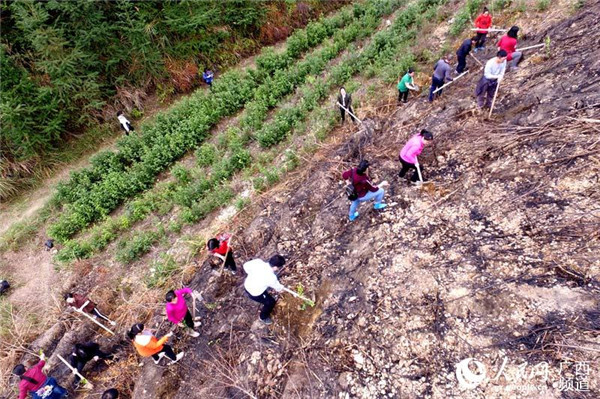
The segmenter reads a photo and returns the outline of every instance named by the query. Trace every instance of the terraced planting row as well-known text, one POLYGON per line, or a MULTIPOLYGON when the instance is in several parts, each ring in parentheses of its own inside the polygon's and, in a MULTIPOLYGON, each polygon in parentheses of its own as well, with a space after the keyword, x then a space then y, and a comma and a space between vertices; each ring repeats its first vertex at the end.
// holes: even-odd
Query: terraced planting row
MULTIPOLYGON (((213 168, 214 172, 209 179, 205 178, 207 170, 197 174, 202 176, 193 187, 180 187, 189 182, 181 180, 176 184, 161 184, 158 189, 147 193, 127 206, 126 214, 115 219, 111 218, 93 228, 90 240, 72 240, 65 242, 65 247, 58 256, 59 260, 66 261, 78 258, 87 257, 103 248, 116 237, 117 233, 130 228, 132 224, 142 219, 151 212, 157 210, 157 198, 165 200, 171 197, 174 202, 184 206, 190 206, 192 201, 206 191, 212 189, 219 183, 230 178, 234 172, 245 167, 250 160, 249 153, 243 149, 249 138, 251 131, 262 126, 269 109, 275 106, 278 100, 289 93, 310 76, 323 72, 329 62, 354 42, 370 35, 379 25, 381 16, 391 12, 405 2, 405 0, 380 0, 372 3, 360 18, 335 34, 332 41, 308 56, 292 68, 287 70, 288 74, 281 77, 277 89, 264 86, 258 89, 254 99, 248 103, 239 123, 239 131, 229 145, 230 157, 221 159, 213 168)), ((199 157, 208 148, 205 143, 198 151, 199 157)), ((211 200, 211 210, 215 205, 211 200)), ((204 213, 197 210, 195 214, 204 213)), ((214 197, 224 198, 218 195, 214 197)))
MULTIPOLYGON (((125 200, 154 185, 156 176, 172 163, 204 140, 210 134, 210 129, 223 118, 232 115, 256 96, 262 96, 269 107, 280 91, 289 91, 295 82, 289 76, 298 58, 308 50, 318 45, 352 22, 389 9, 397 0, 372 0, 364 4, 356 4, 331 17, 309 24, 306 29, 295 32, 287 41, 285 52, 277 53, 272 50, 265 50, 256 60, 257 67, 243 72, 231 71, 224 74, 215 83, 212 92, 200 91, 179 103, 139 129, 143 133, 125 137, 118 141, 118 152, 105 151, 91 159, 92 166, 73 174, 69 182, 60 185, 53 202, 63 208, 58 220, 49 227, 48 234, 59 241, 64 241, 92 223, 108 215, 125 200)), ((299 74, 308 73, 305 67, 299 74)))
MULTIPOLYGON (((376 68, 398 59, 398 50, 403 46, 407 46, 416 33, 416 29, 422 22, 435 16, 437 7, 445 1, 418 1, 402 11, 391 28, 377 33, 369 45, 360 53, 353 52, 332 69, 328 77, 305 84, 297 90, 302 93, 302 100, 291 107, 284 108, 276 113, 272 120, 254 135, 264 148, 270 147, 284 140, 296 125, 305 119, 308 114, 335 88, 347 81, 351 76, 367 68, 376 68)), ((170 224, 166 229, 175 232, 179 231, 183 224, 194 223, 216 208, 224 204, 233 197, 233 190, 227 186, 220 175, 214 180, 218 185, 208 184, 202 176, 208 170, 200 168, 191 171, 173 170, 178 177, 178 182, 171 185, 172 192, 171 203, 163 197, 155 195, 147 198, 144 204, 139 203, 138 209, 143 208, 149 212, 169 209, 176 203, 183 207, 178 220, 170 224)), ((247 151, 241 147, 248 143, 248 137, 242 130, 230 131, 229 139, 220 144, 221 149, 213 148, 207 143, 197 151, 198 163, 204 167, 213 166, 213 173, 222 170, 225 164, 237 163, 239 169, 248 168, 250 162, 247 151), (220 151, 230 146, 230 156, 215 163, 220 151)), ((131 261, 151 247, 153 243, 166 234, 165 228, 156 231, 135 233, 131 238, 124 239, 118 251, 118 260, 126 262, 131 261)), ((279 180, 280 176, 296 166, 292 155, 283 168, 265 168, 265 178, 255 178, 255 188, 262 188, 279 180)), ((70 249, 61 256, 71 258, 78 252, 87 252, 102 233, 98 231, 86 243, 74 242, 70 249)), ((401 58, 402 68, 411 63, 414 57, 407 51, 401 58)), ((119 226, 118 219, 111 222, 110 227, 119 226)), ((258 160, 253 160, 252 164, 255 169, 258 160)))

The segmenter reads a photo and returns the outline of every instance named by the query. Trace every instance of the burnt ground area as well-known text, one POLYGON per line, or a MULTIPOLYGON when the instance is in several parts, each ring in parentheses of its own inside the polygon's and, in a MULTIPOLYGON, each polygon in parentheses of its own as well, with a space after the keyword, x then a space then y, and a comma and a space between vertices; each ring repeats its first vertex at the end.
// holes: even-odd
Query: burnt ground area
MULTIPOLYGON (((498 103, 491 118, 474 110, 473 91, 482 71, 476 68, 431 105, 418 97, 400 108, 383 107, 372 113, 348 140, 322 149, 286 183, 270 191, 257 205, 237 218, 235 249, 239 268, 245 260, 281 253, 289 259, 280 281, 291 288, 301 283, 306 294, 316 299, 316 306, 303 309, 299 300, 281 293, 274 315, 275 325, 266 327, 257 320, 259 306, 245 297, 241 275, 220 274, 209 261, 200 262, 188 285, 204 294, 202 336, 191 340, 178 331, 174 346, 187 356, 175 367, 156 367, 148 360, 141 369, 122 335, 101 342, 112 346, 120 356, 120 366, 102 370, 101 381, 118 380, 138 398, 487 398, 599 398, 600 309, 599 301, 600 245, 600 46, 600 2, 594 1, 566 20, 535 28, 521 46, 535 44, 551 36, 551 50, 528 53, 518 72, 509 73, 500 88, 498 103), (370 159, 373 181, 390 181, 386 194, 387 210, 374 211, 371 204, 361 204, 359 219, 350 223, 340 174, 363 158, 370 159), (419 188, 398 177, 398 153, 405 141, 423 127, 433 131, 436 144, 425 149, 420 160, 431 183, 419 188), (482 363, 488 377, 471 389, 460 388, 455 366, 468 357, 482 363), (589 365, 589 391, 565 390, 564 381, 583 381, 574 364, 589 365)), ((94 334, 89 325, 74 328, 66 317, 32 346, 67 353, 74 340, 94 334)), ((169 328, 159 313, 153 319, 161 334, 169 328)), ((135 310, 148 315, 150 307, 135 310)), ((479 55, 483 62, 493 54, 479 55)))
MULTIPOLYGON (((349 141, 318 153, 302 175, 264 200, 258 217, 249 219, 239 233, 238 259, 247 261, 253 254, 267 258, 277 251, 291 259, 280 278, 289 287, 301 283, 307 293, 316 297, 317 307, 301 310, 299 300, 281 294, 271 328, 256 322, 257 307, 244 297, 241 279, 200 272, 192 284, 214 302, 201 343, 193 346, 195 361, 182 364, 177 393, 165 397, 269 397, 332 398, 561 397, 599 397, 597 382, 600 325, 598 299, 600 196, 598 183, 600 167, 600 52, 597 44, 600 37, 591 27, 598 25, 600 8, 598 1, 567 20, 536 31, 521 46, 538 43, 550 35, 552 50, 528 54, 519 71, 508 74, 501 87, 497 107, 490 120, 475 111, 471 93, 482 71, 478 70, 431 105, 419 99, 387 114, 373 114, 349 141), (372 161, 371 174, 375 181, 388 180, 391 184, 385 195, 390 207, 381 213, 362 203, 358 221, 347 221, 348 201, 344 199, 340 172, 357 163, 361 156, 372 161), (432 184, 417 189, 398 177, 397 155, 404 141, 424 126, 435 133, 435 146, 426 148, 421 161, 432 184), (455 372, 457 362, 470 357, 485 364, 489 378, 472 390, 460 390, 455 372), (590 391, 566 391, 561 380, 573 375, 565 362, 589 364, 590 391), (494 380, 504 361, 503 372, 494 380)), ((137 388, 135 397, 155 397, 144 395, 137 388)))

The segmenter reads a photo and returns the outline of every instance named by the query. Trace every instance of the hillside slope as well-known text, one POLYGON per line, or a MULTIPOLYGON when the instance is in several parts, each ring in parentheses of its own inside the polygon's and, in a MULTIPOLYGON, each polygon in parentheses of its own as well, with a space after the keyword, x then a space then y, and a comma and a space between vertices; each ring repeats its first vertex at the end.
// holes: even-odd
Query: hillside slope
MULTIPOLYGON (((178 331, 173 341, 177 350, 186 350, 186 357, 176 367, 157 367, 146 358, 141 369, 122 333, 100 341, 117 353, 119 362, 91 371, 99 388, 116 385, 137 399, 185 398, 597 398, 600 394, 595 375, 600 358, 599 255, 600 91, 600 33, 593 29, 600 23, 600 1, 595 0, 566 18, 562 14, 529 21, 525 15, 515 21, 526 34, 520 46, 535 45, 550 36, 551 51, 527 53, 521 67, 502 82, 496 107, 490 120, 474 109, 473 91, 482 71, 470 60, 471 72, 430 105, 422 95, 397 108, 394 89, 380 95, 379 103, 357 110, 365 124, 338 128, 332 139, 300 166, 285 183, 273 187, 233 220, 237 266, 250 259, 280 253, 288 259, 280 280, 290 288, 301 284, 306 295, 316 298, 316 307, 306 307, 287 294, 280 295, 271 327, 257 321, 257 305, 245 297, 241 275, 220 274, 217 264, 195 258, 180 280, 203 294, 201 337, 193 340, 178 331), (390 181, 385 198, 390 207, 381 213, 362 203, 358 220, 349 223, 340 174, 363 158, 370 159, 373 181, 390 181), (407 139, 424 127, 434 132, 435 145, 426 148, 420 160, 431 183, 419 189, 398 176, 398 152, 407 139), (455 365, 471 357, 485 366, 486 378, 470 390, 459 387, 455 365), (589 391, 563 390, 576 371, 574 361, 591 368, 589 391)), ((108 290, 97 290, 95 300, 113 308, 127 304, 127 314, 117 315, 122 320, 152 318, 151 325, 162 335, 170 328, 159 311, 163 303, 148 303, 142 291, 126 298, 129 280, 140 276, 132 266, 115 299, 108 290)), ((61 316, 59 322, 29 347, 67 354, 75 341, 98 336, 92 329, 68 316, 61 316)), ((115 265, 108 256, 75 264, 79 287, 109 286, 115 265)), ((65 369, 52 364, 52 371, 60 381, 69 379, 65 369)), ((483 62, 494 54, 492 49, 475 55, 483 62)), ((102 391, 97 389, 78 396, 92 397, 102 391)), ((366 94, 363 88, 353 95, 355 99, 366 94)))
MULTIPOLYGON (((170 390, 179 387, 174 397, 245 397, 244 390, 262 397, 457 398, 496 397, 565 397, 560 385, 560 362, 567 360, 597 364, 599 318, 597 277, 600 270, 598 224, 598 110, 600 105, 598 33, 589 29, 599 23, 600 2, 596 2, 565 21, 530 27, 522 47, 552 37, 552 55, 528 54, 519 71, 508 75, 501 88, 499 102, 491 121, 473 111, 472 93, 480 71, 448 90, 443 99, 430 106, 421 98, 388 115, 373 114, 349 141, 319 152, 295 183, 273 193, 261 203, 262 212, 237 234, 242 260, 250 254, 265 258, 278 251, 292 259, 281 278, 289 287, 301 282, 306 292, 316 296, 318 307, 300 310, 298 301, 286 295, 280 296, 272 329, 255 322, 255 305, 245 300, 240 281, 199 272, 191 284, 219 307, 209 315, 201 343, 192 345, 194 361, 185 363, 177 373, 166 372, 170 390), (389 180, 392 184, 386 196, 391 208, 379 214, 362 204, 360 218, 352 224, 346 220, 348 202, 341 197, 340 172, 357 163, 361 155, 373 162, 374 181, 389 180), (435 133, 435 147, 426 150, 422 161, 433 184, 417 190, 398 178, 397 154, 407 137, 425 126, 435 133), (462 391, 456 382, 455 365, 465 358, 475 358, 487 367, 489 379, 473 391, 462 391), (497 381, 488 381, 495 377, 506 357, 504 373, 497 381), (517 374, 524 363, 529 380, 517 374)), ((144 383, 135 392, 135 398, 153 398, 144 383)), ((590 385, 590 392, 578 392, 579 397, 597 397, 599 388, 590 385)), ((148 369, 141 381, 154 381, 156 369, 148 369)))

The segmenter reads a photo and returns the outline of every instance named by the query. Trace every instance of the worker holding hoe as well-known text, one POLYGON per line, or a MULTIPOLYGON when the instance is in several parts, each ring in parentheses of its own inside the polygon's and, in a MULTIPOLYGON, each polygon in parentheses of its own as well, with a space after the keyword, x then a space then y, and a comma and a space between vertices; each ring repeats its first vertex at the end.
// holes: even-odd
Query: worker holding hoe
POLYGON ((517 26, 512 26, 508 32, 499 40, 498 45, 498 50, 502 50, 506 51, 507 55, 506 62, 507 60, 507 70, 518 70, 518 64, 522 58, 522 52, 515 49, 518 43, 517 37, 519 29, 517 26))
MULTIPOLYGON (((429 95, 429 102, 432 102, 434 98, 434 92, 438 89, 442 87, 446 81, 452 81, 453 79, 451 76, 451 65, 450 67, 451 55, 447 55, 438 60, 434 67, 434 72, 432 76, 432 82, 429 95)), ((443 90, 437 90, 437 97, 441 96, 443 90)))
MULTIPOLYGON (((362 160, 357 167, 344 172, 341 177, 346 180, 351 182, 346 188, 346 192, 348 199, 352 201, 349 211, 349 220, 353 221, 359 216, 358 207, 361 202, 365 202, 374 199, 374 210, 381 210, 387 207, 387 204, 382 203, 385 192, 383 188, 377 186, 373 186, 367 173, 367 170, 370 165, 367 160, 362 160)), ((382 186, 388 185, 386 180, 379 185, 382 186)))
POLYGON ((399 177, 404 177, 409 170, 413 169, 414 171, 410 179, 412 184, 422 183, 424 179, 422 174, 423 170, 418 161, 418 155, 420 155, 424 148, 432 142, 433 138, 432 133, 427 130, 423 129, 420 133, 415 135, 409 139, 400 152, 399 159, 402 167, 399 173, 399 177))
POLYGON ((409 90, 417 91, 418 89, 414 83, 414 70, 410 67, 407 72, 398 82, 397 86, 399 94, 398 98, 398 102, 403 101, 401 102, 406 103, 408 98, 409 90))
POLYGON ((340 110, 342 125, 345 121, 345 115, 347 111, 353 123, 356 123, 355 113, 352 107, 352 99, 350 94, 346 92, 345 88, 341 87, 340 91, 337 98, 337 104, 340 110))
POLYGON ((499 83, 503 78, 506 70, 507 60, 507 52, 504 50, 500 50, 495 57, 487 61, 485 66, 483 75, 479 81, 474 94, 477 96, 477 105, 479 109, 486 107, 491 107, 492 101, 499 83))
POLYGON ((229 269, 232 274, 235 275, 237 270, 236 264, 233 256, 233 252, 230 246, 231 238, 232 238, 231 234, 223 233, 215 238, 211 238, 207 243, 207 248, 210 254, 211 255, 223 260, 224 264, 222 265, 227 269, 229 269))
POLYGON ((23 364, 19 364, 15 366, 12 372, 19 377, 19 399, 26 399, 29 393, 31 392, 32 398, 59 399, 65 397, 67 394, 67 390, 58 384, 54 378, 46 376, 42 370, 45 364, 45 355, 42 353, 40 357, 40 361, 34 366, 27 370, 23 364))
POLYGON ((65 295, 65 299, 69 307, 92 315, 94 319, 99 318, 109 322, 112 326, 116 325, 116 322, 112 321, 100 311, 95 303, 91 301, 86 297, 82 295, 75 293, 68 293, 65 295))
POLYGON ((198 337, 200 334, 193 329, 200 326, 200 322, 195 322, 194 318, 188 309, 184 295, 193 295, 192 289, 185 287, 178 290, 169 290, 166 294, 165 298, 166 302, 166 311, 167 317, 172 323, 176 325, 184 321, 186 326, 189 328, 188 335, 192 337, 198 337))
POLYGON ((275 306, 276 302, 275 298, 268 293, 268 289, 271 288, 279 292, 283 291, 285 287, 279 283, 276 273, 285 263, 285 259, 280 255, 275 255, 270 258, 268 263, 260 259, 254 259, 245 263, 242 268, 248 275, 244 282, 244 287, 247 294, 252 300, 261 303, 263 306, 259 318, 263 323, 269 325, 273 323, 270 315, 275 306))
POLYGON ((477 41, 476 37, 472 37, 464 40, 459 48, 456 53, 457 57, 457 63, 456 72, 459 74, 463 73, 465 70, 469 70, 466 67, 467 62, 466 59, 470 52, 473 46, 476 45, 477 41))
POLYGON ((127 334, 140 356, 145 357, 152 357, 157 366, 164 355, 171 360, 171 364, 176 363, 183 358, 184 354, 183 351, 175 355, 175 353, 170 345, 166 344, 167 340, 173 335, 173 331, 168 333, 160 339, 156 338, 150 330, 146 330, 144 324, 140 323, 133 325, 127 334))
POLYGON ((481 29, 477 31, 476 38, 477 43, 474 52, 481 51, 485 50, 485 45, 486 37, 488 33, 488 29, 492 26, 492 17, 487 7, 484 7, 482 13, 476 18, 475 23, 475 27, 481 29))

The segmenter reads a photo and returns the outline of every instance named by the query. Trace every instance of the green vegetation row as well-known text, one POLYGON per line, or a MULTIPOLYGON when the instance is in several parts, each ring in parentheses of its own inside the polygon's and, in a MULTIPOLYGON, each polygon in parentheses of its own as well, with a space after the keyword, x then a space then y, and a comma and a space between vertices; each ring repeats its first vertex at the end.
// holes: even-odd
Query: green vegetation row
POLYGON ((354 16, 350 9, 344 9, 335 15, 316 22, 310 23, 305 29, 297 31, 286 40, 286 51, 277 54, 272 48, 265 48, 256 59, 256 69, 249 70, 244 74, 237 71, 230 71, 220 76, 214 83, 212 93, 207 93, 202 90, 171 107, 168 111, 158 116, 155 120, 141 127, 142 136, 128 136, 121 139, 116 145, 120 152, 106 151, 98 154, 91 159, 92 167, 73 172, 69 181, 59 185, 56 198, 58 203, 68 203, 75 202, 79 196, 105 177, 107 173, 126 169, 132 163, 139 161, 140 146, 151 147, 156 134, 167 135, 175 128, 169 124, 189 119, 190 115, 198 113, 194 106, 198 104, 224 108, 228 106, 237 109, 246 102, 239 104, 228 98, 220 99, 232 91, 236 86, 241 84, 250 86, 252 90, 265 81, 279 69, 284 69, 290 66, 307 50, 320 44, 327 38, 332 36, 336 31, 352 21, 354 16))
MULTIPOLYGON (((257 59, 257 68, 243 73, 235 71, 225 74, 215 84, 212 93, 198 93, 174 107, 167 113, 158 116, 155 122, 142 127, 143 134, 128 136, 118 142, 119 152, 104 152, 93 158, 92 167, 75 174, 69 183, 60 186, 57 195, 57 203, 68 203, 58 221, 50 227, 49 234, 61 242, 87 225, 107 215, 126 199, 154 185, 154 177, 170 164, 199 143, 208 135, 210 130, 222 117, 229 116, 240 108, 260 90, 262 83, 273 90, 285 76, 278 71, 269 76, 275 69, 285 65, 289 65, 305 51, 323 41, 328 35, 333 34, 347 17, 340 15, 312 24, 323 29, 309 27, 293 35, 288 41, 290 44, 284 53, 276 54, 268 51, 257 59)), ((354 15, 362 18, 391 1, 377 0, 364 5, 354 5, 354 15)))
MULTIPOLYGON (((430 9, 429 2, 421 2, 407 8, 399 17, 391 30, 377 33, 372 42, 360 55, 352 54, 333 68, 328 78, 310 82, 298 90, 302 93, 302 101, 295 106, 278 112, 272 122, 266 126, 265 131, 280 133, 275 141, 265 142, 265 146, 271 146, 282 140, 289 132, 317 106, 319 101, 325 98, 328 92, 342 84, 352 75, 377 60, 379 65, 397 55, 393 50, 402 44, 410 41, 415 35, 414 31, 407 34, 407 28, 435 12, 436 8, 430 9), (393 43, 390 47, 383 43, 393 43), (422 15, 427 10, 429 14, 422 15)), ((232 190, 222 184, 209 192, 203 188, 205 181, 201 177, 190 184, 190 172, 183 170, 173 170, 177 178, 177 195, 173 200, 184 207, 177 222, 172 222, 168 227, 169 231, 178 232, 183 225, 196 222, 213 210, 224 204, 232 195, 232 190)), ((120 241, 116 259, 126 262, 136 258, 142 253, 148 250, 155 241, 165 235, 154 232, 139 232, 128 238, 120 241)), ((262 189, 278 180, 281 174, 295 167, 294 154, 290 153, 283 171, 276 168, 264 169, 266 178, 257 178, 254 183, 256 189, 262 189)), ((210 165, 219 155, 212 145, 206 143, 197 152, 197 162, 203 166, 210 165)), ((227 142, 239 148, 242 143, 247 142, 247 137, 242 131, 229 133, 230 138, 220 146, 227 146, 227 142)), ((165 208, 165 203, 156 197, 149 200, 146 204, 149 208, 158 209, 165 208)), ((74 248, 85 248, 97 240, 93 239, 86 244, 75 243, 74 248)), ((217 164, 212 170, 220 170, 221 166, 217 164)), ((406 67, 413 60, 409 56, 406 67)), ((71 249, 69 258, 75 255, 71 249)), ((257 164, 257 159, 252 164, 257 164)))
MULTIPOLYGON (((311 83, 300 89, 303 95, 299 104, 279 111, 274 120, 265 126, 265 131, 277 132, 263 147, 270 147, 280 142, 312 111, 318 106, 319 101, 324 99, 329 92, 343 84, 354 74, 366 68, 380 68, 394 59, 400 59, 399 67, 403 70, 409 67, 414 61, 414 57, 410 52, 409 46, 417 34, 417 29, 424 21, 433 20, 437 13, 438 7, 447 0, 419 0, 408 7, 398 15, 392 28, 376 33, 370 43, 359 53, 352 53, 332 69, 328 77, 311 83), (401 49, 407 52, 399 58, 396 51, 401 49)), ((233 196, 232 189, 223 183, 198 199, 194 198, 191 206, 182 210, 178 222, 171 222, 166 231, 162 225, 157 231, 138 231, 119 242, 116 255, 117 260, 126 263, 137 259, 146 252, 157 242, 166 237, 167 231, 179 232, 183 225, 195 223, 214 210, 226 204, 233 196)), ((287 160, 284 169, 271 168, 265 170, 265 179, 259 178, 254 180, 255 189, 261 190, 280 180, 282 174, 291 170, 299 164, 290 156, 287 160)), ((245 141, 243 132, 238 132, 238 140, 245 141)), ((236 137, 235 133, 231 136, 236 137)))
POLYGON ((65 131, 75 132, 90 122, 110 97, 115 96, 117 87, 146 87, 151 80, 159 91, 184 90, 177 84, 171 86, 181 71, 192 78, 204 67, 222 68, 234 64, 242 57, 252 54, 264 44, 270 44, 288 35, 291 30, 302 26, 322 13, 338 8, 348 2, 311 2, 310 6, 290 1, 259 2, 250 0, 212 1, 149 1, 139 2, 123 1, 42 1, 16 0, 0 4, 2 16, 2 37, 0 47, 2 98, 0 105, 3 129, 0 144, 8 161, 20 162, 37 156, 56 147, 65 136, 65 131))
MULTIPOLYGON (((185 195, 181 185, 188 182, 189 178, 183 178, 184 173, 176 166, 173 171, 178 178, 179 184, 164 184, 154 190, 149 191, 141 198, 128 204, 125 215, 118 218, 112 218, 93 228, 90 239, 84 243, 80 240, 68 240, 65 246, 58 258, 63 261, 89 256, 93 252, 99 251, 115 238, 118 232, 129 228, 131 224, 143 219, 150 211, 156 211, 156 208, 148 204, 156 204, 159 196, 162 209, 170 199, 183 206, 189 206, 191 200, 183 201, 179 198, 193 196, 197 197, 212 188, 218 183, 229 178, 236 169, 231 167, 230 160, 222 158, 219 164, 212 168, 216 171, 210 179, 202 177, 196 186, 188 188, 185 195)), ((317 74, 324 70, 328 62, 354 41, 369 36, 380 23, 379 16, 371 15, 354 22, 335 34, 333 41, 320 50, 308 56, 279 81, 278 85, 267 91, 258 90, 254 100, 249 103, 240 122, 240 126, 244 132, 245 140, 230 144, 233 149, 245 145, 249 136, 249 126, 260 127, 267 115, 267 110, 276 104, 277 100, 287 94, 310 74, 317 74)), ((203 144, 197 152, 199 163, 209 166, 216 158, 211 145, 203 144)), ((241 160, 246 155, 234 150, 231 161, 236 167, 245 166, 241 160)), ((397 7, 406 0, 387 2, 392 7, 397 7)), ((384 12, 391 12, 391 9, 380 9, 384 12)))

